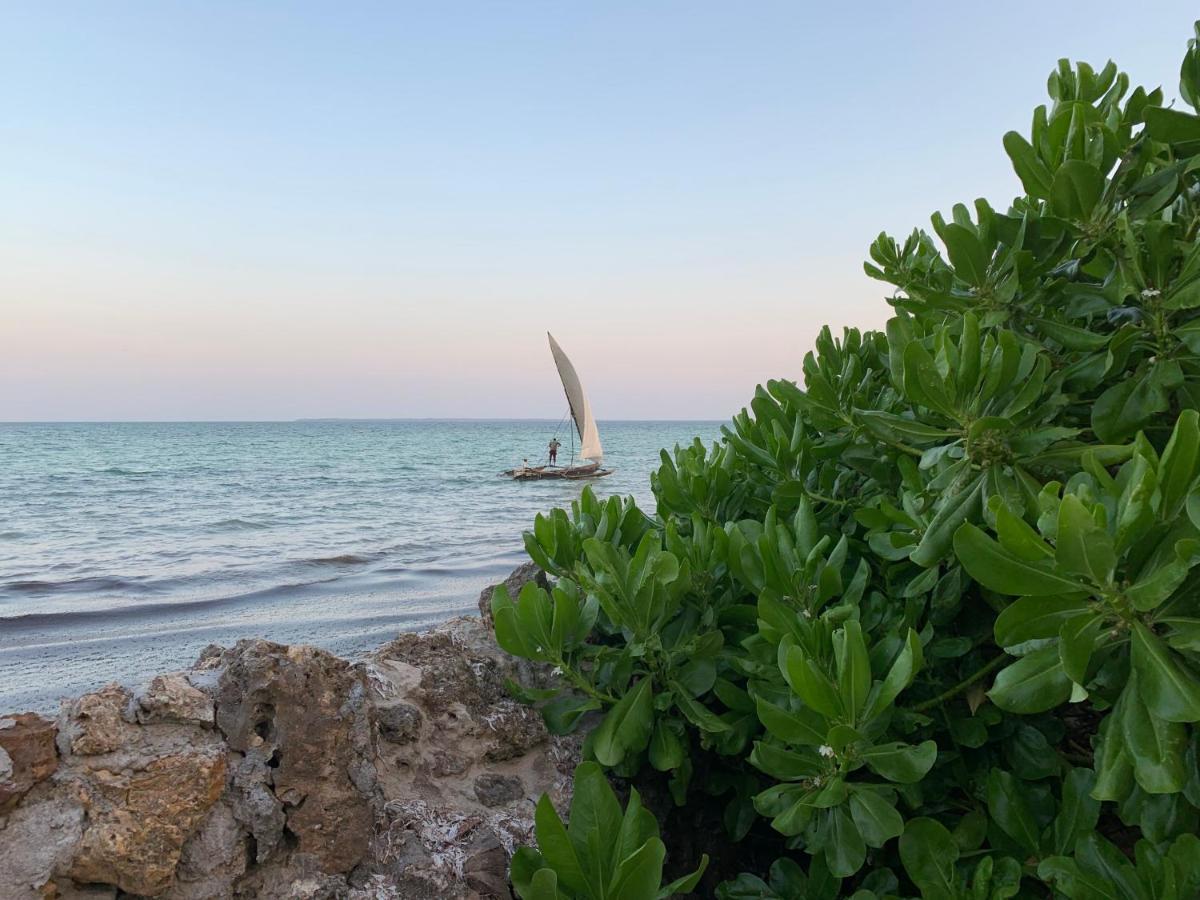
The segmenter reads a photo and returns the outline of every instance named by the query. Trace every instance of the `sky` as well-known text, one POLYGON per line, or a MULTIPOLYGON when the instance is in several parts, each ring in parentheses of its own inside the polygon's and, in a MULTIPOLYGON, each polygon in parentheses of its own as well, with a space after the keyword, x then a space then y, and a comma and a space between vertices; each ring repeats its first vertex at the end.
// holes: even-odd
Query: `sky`
POLYGON ((929 213, 982 196, 1003 209, 1019 189, 1000 142, 1005 130, 1027 128, 1057 59, 1115 60, 1134 80, 1177 97, 1178 65, 1199 10, 1193 2, 822 3, 637 2, 108 2, 0 4, 0 420, 289 419, 303 417, 559 417, 566 407, 545 341, 549 329, 575 362, 599 419, 727 418, 748 402, 757 382, 795 377, 821 326, 880 328, 888 317, 887 286, 866 278, 861 263, 874 236, 928 226, 929 213))

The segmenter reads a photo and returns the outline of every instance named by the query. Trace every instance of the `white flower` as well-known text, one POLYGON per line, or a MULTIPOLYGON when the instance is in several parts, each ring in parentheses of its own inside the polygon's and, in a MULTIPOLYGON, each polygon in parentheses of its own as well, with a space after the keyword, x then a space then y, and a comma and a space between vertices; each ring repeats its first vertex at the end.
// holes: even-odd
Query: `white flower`
POLYGON ((1161 292, 1156 289, 1148 288, 1141 291, 1141 295, 1142 299, 1151 299, 1160 296, 1161 292))
POLYGON ((833 757, 835 753, 834 749, 828 745, 821 745, 818 750, 821 756, 828 758, 833 757))
POLYGON ((560 676, 563 674, 563 670, 561 666, 556 666, 551 670, 551 674, 555 676, 560 676))

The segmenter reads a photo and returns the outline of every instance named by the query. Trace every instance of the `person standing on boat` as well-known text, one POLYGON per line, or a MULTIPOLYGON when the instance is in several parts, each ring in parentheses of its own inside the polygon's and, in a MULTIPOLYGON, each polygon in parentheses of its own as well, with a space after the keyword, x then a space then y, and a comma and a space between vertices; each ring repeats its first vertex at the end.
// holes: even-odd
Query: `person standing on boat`
POLYGON ((556 463, 558 449, 561 445, 559 441, 553 437, 548 446, 549 454, 549 461, 550 465, 555 465, 556 463))

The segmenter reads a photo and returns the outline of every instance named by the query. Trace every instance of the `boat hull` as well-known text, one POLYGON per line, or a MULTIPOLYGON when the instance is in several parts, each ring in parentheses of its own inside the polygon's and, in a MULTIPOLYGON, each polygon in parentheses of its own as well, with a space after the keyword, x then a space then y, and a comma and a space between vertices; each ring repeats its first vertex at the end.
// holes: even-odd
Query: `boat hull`
POLYGON ((574 480, 596 478, 603 477, 612 474, 612 470, 602 469, 598 464, 593 464, 563 467, 552 466, 526 467, 506 471, 503 474, 517 480, 538 480, 553 479, 574 480))

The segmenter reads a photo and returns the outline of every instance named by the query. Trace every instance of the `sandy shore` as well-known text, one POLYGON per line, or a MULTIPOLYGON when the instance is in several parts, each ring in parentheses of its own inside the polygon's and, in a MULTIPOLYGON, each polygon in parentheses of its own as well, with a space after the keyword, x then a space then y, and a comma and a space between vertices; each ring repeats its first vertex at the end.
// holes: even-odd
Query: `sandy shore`
POLYGON ((187 667, 210 644, 229 646, 249 636, 285 643, 313 644, 347 658, 366 653, 400 632, 424 629, 453 616, 474 612, 481 588, 504 577, 514 564, 506 562, 435 573, 414 572, 411 577, 343 579, 330 586, 318 584, 259 592, 212 602, 180 604, 164 603, 105 611, 0 619, 0 710, 54 712, 61 697, 77 695, 114 680, 132 686, 160 672, 187 667))

